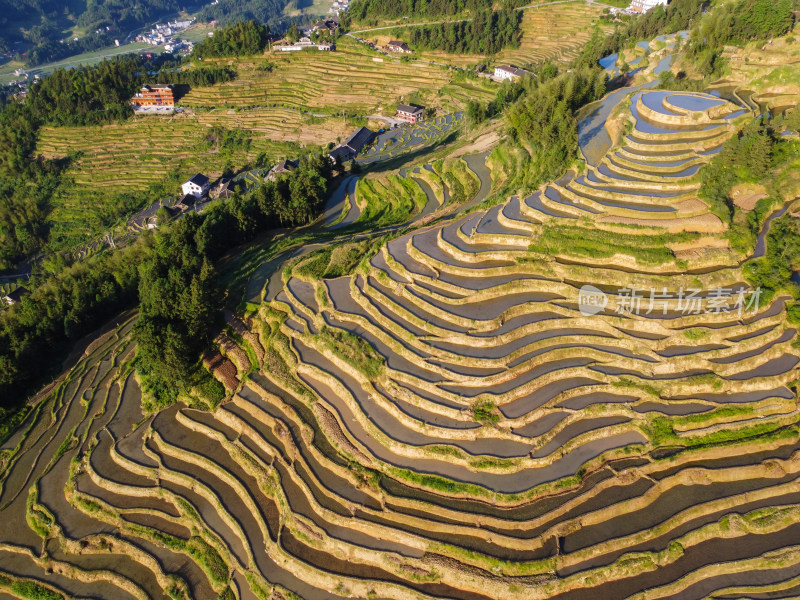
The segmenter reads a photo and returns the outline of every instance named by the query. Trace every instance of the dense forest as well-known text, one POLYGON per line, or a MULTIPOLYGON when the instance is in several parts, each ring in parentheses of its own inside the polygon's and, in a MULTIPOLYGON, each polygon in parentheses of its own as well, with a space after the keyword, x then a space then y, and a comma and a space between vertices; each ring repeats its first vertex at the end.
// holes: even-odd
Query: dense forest
POLYGON ((447 52, 467 54, 493 54, 507 47, 518 48, 521 36, 520 24, 523 13, 512 8, 507 8, 496 11, 486 10, 477 11, 471 21, 465 21, 411 28, 410 42, 415 48, 443 50, 447 52))
POLYGON ((213 262, 233 246, 250 240, 263 230, 277 225, 307 223, 320 213, 331 174, 330 163, 324 156, 302 158, 298 169, 245 195, 238 195, 199 214, 189 214, 153 234, 145 234, 129 246, 93 257, 65 268, 34 289, 33 293, 19 304, 0 312, 0 409, 8 407, 13 400, 18 402, 43 373, 41 365, 54 364, 70 344, 123 309, 139 306, 141 316, 137 328, 141 365, 151 385, 167 396, 174 394, 197 367, 200 352, 209 338, 220 302, 213 262))
MULTIPOLYGON (((472 14, 493 9, 496 3, 492 0, 353 0, 349 9, 349 17, 354 21, 366 24, 385 18, 390 19, 404 17, 414 18, 445 17, 459 15, 468 12, 472 14)), ((526 4, 525 0, 507 0, 501 4, 503 8, 513 8, 526 4)))
POLYGON ((46 217, 49 211, 49 201, 58 185, 63 162, 34 159, 39 128, 43 125, 81 125, 107 122, 128 117, 132 112, 128 102, 140 84, 156 82, 195 85, 215 83, 232 79, 237 74, 230 69, 215 67, 194 68, 187 71, 180 70, 180 64, 165 57, 151 62, 132 55, 103 62, 93 67, 66 70, 62 68, 33 84, 23 104, 11 103, 0 110, 0 269, 10 268, 14 263, 39 251, 47 241, 46 217))
MULTIPOLYGON (((524 94, 506 110, 506 121, 512 141, 524 149, 529 158, 519 175, 522 185, 532 188, 545 181, 551 181, 561 176, 564 172, 579 156, 578 135, 576 113, 583 106, 601 98, 605 93, 606 74, 596 68, 579 67, 550 78, 541 75, 537 78, 526 78, 527 88, 524 94)), ((548 68, 546 75, 553 75, 553 68, 548 68)))
POLYGON ((201 42, 194 48, 193 57, 201 58, 247 56, 261 54, 268 43, 270 33, 269 28, 254 21, 250 20, 236 23, 215 31, 213 36, 201 42))

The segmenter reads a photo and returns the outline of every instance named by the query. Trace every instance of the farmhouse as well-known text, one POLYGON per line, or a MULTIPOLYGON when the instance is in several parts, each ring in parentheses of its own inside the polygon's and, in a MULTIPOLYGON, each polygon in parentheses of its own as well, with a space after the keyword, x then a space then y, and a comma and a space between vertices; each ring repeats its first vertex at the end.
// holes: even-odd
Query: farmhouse
POLYGON ((141 88, 140 93, 136 94, 132 100, 132 103, 141 106, 155 106, 174 107, 174 100, 173 87, 170 85, 164 85, 155 84, 151 85, 146 85, 141 88))
POLYGON ((315 48, 321 51, 334 51, 336 48, 335 44, 329 43, 315 43, 309 37, 304 37, 294 44, 276 46, 275 48, 283 52, 298 51, 310 48, 315 48))
POLYGON ((190 194, 183 194, 174 205, 173 209, 177 211, 183 212, 188 211, 190 207, 194 205, 197 199, 194 195, 190 194))
POLYGON ((416 123, 419 121, 423 120, 423 116, 424 108, 415 106, 400 104, 397 108, 396 118, 407 121, 411 123, 416 123))
POLYGON ((209 192, 209 178, 202 174, 198 173, 184 183, 182 185, 182 191, 184 195, 190 195, 196 198, 202 198, 209 192))
POLYGON ((335 33, 339 28, 339 24, 336 20, 332 19, 326 19, 319 22, 313 26, 312 31, 313 32, 335 33))
POLYGON ((646 12, 655 7, 660 5, 664 6, 668 4, 668 0, 632 0, 632 1, 629 7, 630 12, 642 13, 646 12))
POLYGON ((265 179, 271 181, 275 181, 280 176, 291 172, 297 169, 298 165, 296 161, 286 159, 280 162, 270 169, 265 179))
POLYGON ((526 72, 525 70, 515 67, 507 65, 500 65, 502 66, 495 67, 494 74, 495 79, 502 81, 506 80, 515 81, 522 77, 526 72))
POLYGON ((376 134, 367 128, 365 127, 361 127, 348 138, 343 145, 348 148, 356 155, 361 152, 365 146, 372 142, 376 134))
POLYGON ((389 42, 386 49, 392 52, 403 53, 411 53, 413 52, 409 46, 405 42, 393 40, 389 42))
POLYGON ((364 126, 357 130, 342 144, 330 151, 330 160, 335 162, 339 158, 341 162, 345 162, 354 158, 369 144, 374 140, 376 134, 364 126))
POLYGON ((30 291, 24 287, 20 286, 3 297, 6 304, 11 305, 17 304, 24 297, 30 295, 30 291))
POLYGON ((228 199, 233 195, 235 191, 232 185, 232 180, 228 178, 220 178, 216 185, 212 188, 210 190, 209 194, 212 199, 228 199))

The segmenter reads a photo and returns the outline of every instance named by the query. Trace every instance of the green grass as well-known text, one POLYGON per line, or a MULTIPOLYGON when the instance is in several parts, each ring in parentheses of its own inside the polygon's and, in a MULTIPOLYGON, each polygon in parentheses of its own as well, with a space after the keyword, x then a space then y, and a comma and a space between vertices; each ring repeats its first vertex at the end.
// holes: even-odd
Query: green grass
POLYGON ((385 359, 364 339, 349 332, 328 327, 323 327, 319 334, 313 337, 320 343, 337 356, 361 372, 372 381, 379 378, 385 370, 385 359))
POLYGON ((487 399, 474 402, 471 408, 474 420, 483 424, 492 425, 498 423, 500 419, 497 407, 494 401, 487 399))
POLYGON ((405 222, 415 213, 421 211, 427 201, 427 197, 420 186, 410 177, 401 178, 397 175, 390 175, 384 178, 366 177, 359 180, 355 191, 358 201, 365 205, 357 221, 359 225, 369 224, 374 227, 383 227, 405 222))
POLYGON ((608 231, 586 227, 581 227, 559 224, 557 225, 543 225, 541 234, 528 246, 531 252, 550 256, 558 254, 591 259, 610 258, 617 254, 635 257, 638 264, 649 265, 661 265, 675 262, 675 255, 665 244, 690 241, 699 238, 700 234, 688 233, 655 235, 648 231, 646 235, 625 234, 618 231, 608 231))

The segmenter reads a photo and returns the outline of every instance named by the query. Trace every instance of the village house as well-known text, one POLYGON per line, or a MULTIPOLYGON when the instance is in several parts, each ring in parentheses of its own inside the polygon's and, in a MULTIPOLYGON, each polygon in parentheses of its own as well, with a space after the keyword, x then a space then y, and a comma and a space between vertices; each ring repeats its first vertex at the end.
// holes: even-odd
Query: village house
POLYGON ((304 37, 294 44, 275 46, 276 49, 284 52, 299 51, 310 48, 315 48, 321 51, 335 51, 335 44, 329 43, 315 43, 309 37, 304 37))
POLYGON ((202 198, 209 192, 209 178, 200 173, 198 173, 184 183, 182 185, 182 191, 184 195, 190 195, 196 198, 202 198))
POLYGON ((16 304, 21 301, 23 297, 30 295, 30 291, 22 286, 20 286, 3 297, 6 304, 10 306, 16 304))
POLYGON ((409 46, 404 42, 395 40, 391 40, 387 45, 387 50, 393 52, 400 53, 404 53, 408 54, 413 52, 409 46))
POLYGON ((353 159, 368 145, 373 141, 376 135, 374 132, 365 127, 362 127, 357 130, 341 145, 331 150, 329 155, 332 162, 336 162, 338 158, 342 163, 353 159))
POLYGON ((518 81, 526 72, 525 70, 515 67, 507 65, 496 66, 494 70, 494 76, 496 80, 503 81, 507 80, 512 81, 518 81))
POLYGON ((149 106, 174 107, 174 97, 172 85, 154 84, 143 86, 138 94, 134 96, 131 103, 140 106, 149 106))
POLYGON ((233 185, 233 181, 229 178, 220 178, 214 187, 210 189, 209 196, 213 199, 229 199, 235 192, 233 185))
POLYGON ((197 199, 194 195, 190 194, 183 194, 177 201, 173 207, 173 212, 184 212, 190 209, 195 203, 197 199))
POLYGON ((326 19, 317 23, 312 27, 311 31, 314 32, 329 33, 334 34, 339 28, 339 23, 334 19, 326 19))
POLYGON ((274 181, 280 176, 292 172, 298 168, 298 162, 287 159, 278 163, 272 167, 265 178, 265 180, 274 181))
POLYGON ((407 121, 411 123, 416 123, 423 120, 424 108, 415 106, 400 104, 397 108, 396 118, 407 121))
POLYGON ((642 13, 646 12, 655 7, 660 5, 665 6, 668 4, 668 0, 632 0, 632 1, 628 9, 629 12, 634 13, 642 13))

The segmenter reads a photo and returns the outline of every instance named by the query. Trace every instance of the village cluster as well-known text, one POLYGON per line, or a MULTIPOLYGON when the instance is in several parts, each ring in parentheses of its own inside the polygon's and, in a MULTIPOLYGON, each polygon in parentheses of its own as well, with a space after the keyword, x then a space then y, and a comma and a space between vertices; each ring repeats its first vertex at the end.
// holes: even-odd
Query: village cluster
POLYGON ((154 46, 163 46, 166 53, 184 52, 188 54, 193 50, 193 44, 191 41, 183 40, 178 35, 187 29, 194 23, 194 19, 179 20, 170 21, 165 24, 156 24, 149 32, 138 35, 135 39, 138 42, 142 42, 150 44, 154 46))

